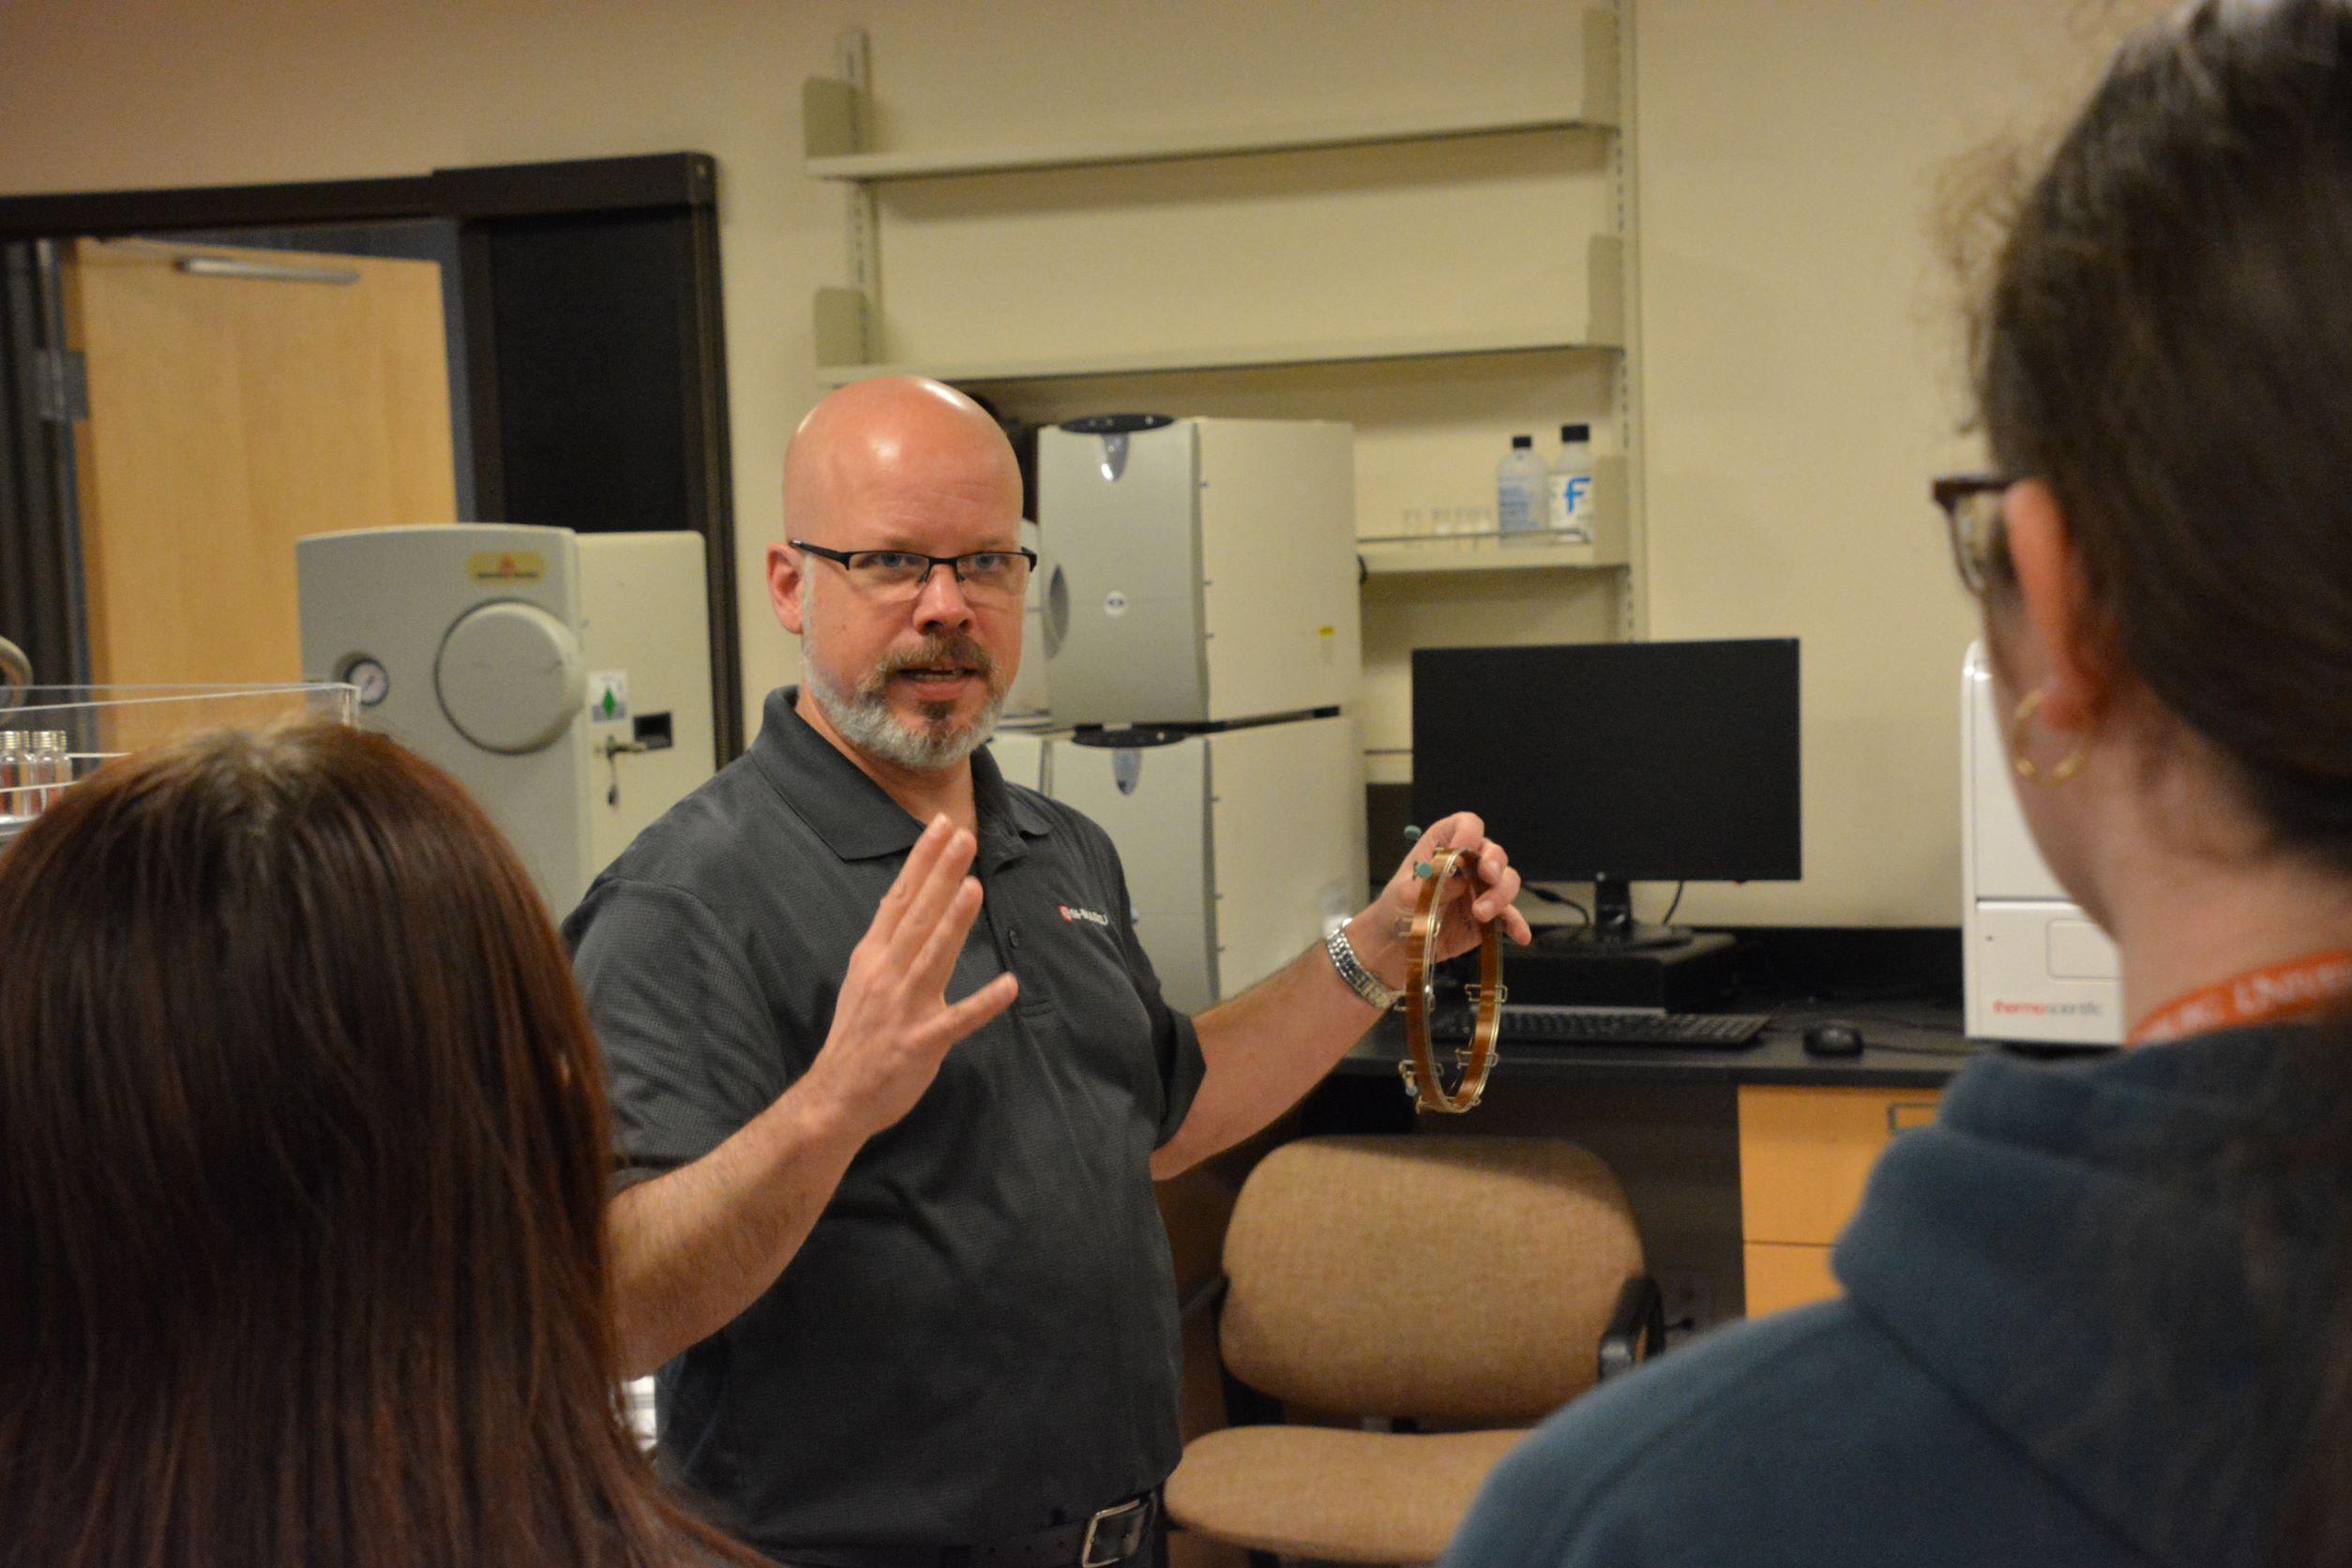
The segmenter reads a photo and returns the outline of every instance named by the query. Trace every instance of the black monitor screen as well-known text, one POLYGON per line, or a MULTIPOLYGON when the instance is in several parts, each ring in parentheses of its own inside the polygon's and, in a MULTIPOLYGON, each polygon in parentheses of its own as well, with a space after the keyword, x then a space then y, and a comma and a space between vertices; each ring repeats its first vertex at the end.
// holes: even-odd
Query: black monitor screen
POLYGON ((1425 823, 1454 810, 1476 811, 1528 881, 1796 880, 1802 876, 1798 642, 1793 640, 1732 641, 1419 650, 1412 654, 1413 796, 1416 819, 1425 823))

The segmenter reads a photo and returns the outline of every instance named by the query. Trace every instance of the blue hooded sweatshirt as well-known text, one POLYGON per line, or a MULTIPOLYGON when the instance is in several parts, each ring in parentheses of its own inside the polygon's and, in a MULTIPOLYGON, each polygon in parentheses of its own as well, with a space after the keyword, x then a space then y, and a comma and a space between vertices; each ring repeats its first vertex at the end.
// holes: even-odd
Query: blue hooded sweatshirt
MULTIPOLYGON (((2223 1564, 2264 1561, 2284 1471, 2297 1455, 2329 1325, 2325 1249, 2343 1175, 2244 1159, 2236 1135, 2257 1113, 2280 1113, 2280 1044, 2307 1031, 2239 1030, 2058 1067, 1998 1057, 1974 1063, 1953 1081, 1936 1126, 1900 1137, 1882 1158, 1832 1261, 1846 1297, 1711 1334, 1577 1400, 1532 1435, 1492 1476, 1448 1553, 1446 1568, 1615 1568, 1619 1565, 1888 1564, 2223 1564), (2257 1244, 2247 1222, 2254 1205, 2269 1217, 2257 1244)), ((2284 1101, 2294 1131, 2319 1133, 2340 1108, 2318 1092, 2284 1101)))

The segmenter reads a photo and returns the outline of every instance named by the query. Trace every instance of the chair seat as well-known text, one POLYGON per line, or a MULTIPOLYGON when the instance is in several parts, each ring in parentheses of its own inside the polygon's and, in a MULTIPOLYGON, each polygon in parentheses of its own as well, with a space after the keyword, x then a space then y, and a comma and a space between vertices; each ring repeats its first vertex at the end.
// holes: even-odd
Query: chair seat
POLYGON ((1166 1487, 1167 1511, 1174 1524, 1256 1551, 1359 1564, 1412 1564, 1436 1562, 1490 1470, 1526 1434, 1522 1429, 1434 1434, 1395 1434, 1298 1425, 1253 1425, 1209 1432, 1190 1442, 1166 1487))

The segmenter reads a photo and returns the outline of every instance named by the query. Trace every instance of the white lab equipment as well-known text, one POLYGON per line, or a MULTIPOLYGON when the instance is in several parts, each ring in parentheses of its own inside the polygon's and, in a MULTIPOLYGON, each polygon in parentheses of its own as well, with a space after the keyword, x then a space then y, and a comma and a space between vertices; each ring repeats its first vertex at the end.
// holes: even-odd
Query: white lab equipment
POLYGON ((1039 520, 1048 555, 1045 613, 1052 717, 1061 725, 1195 725, 1334 708, 1352 701, 1361 677, 1351 428, 1342 423, 1114 415, 1043 430, 1038 445, 1039 520))
POLYGON ((1969 1038, 2030 1043, 2119 1045, 2124 1032, 2117 952, 2111 942, 2065 894, 2032 841, 2017 801, 1988 668, 1980 642, 1968 648, 1962 678, 1963 924, 1966 1032, 1969 1038))
POLYGON ((1286 964, 1365 903, 1364 809, 1359 744, 1352 716, 1334 716, 1194 732, 1105 729, 1048 742, 1049 795, 1074 807, 1105 829, 1120 852, 1138 936, 1171 1005, 1191 1014, 1231 997, 1286 964))
MULTIPOLYGON (((1045 626, 1046 573, 1035 570, 1029 579, 1024 608, 1022 656, 1013 681, 1007 689, 1001 713, 1002 721, 1018 727, 1032 726, 1046 722, 1050 706, 1045 626)), ((1023 519, 1018 535, 1021 546, 1035 551, 1042 550, 1042 535, 1037 523, 1023 519)))
POLYGON ((555 918, 569 912, 592 879, 644 827, 715 771, 703 541, 684 532, 583 534, 553 527, 472 523, 366 530, 305 537, 295 546, 304 670, 358 688, 362 727, 385 733, 458 777, 514 845, 555 918))
MULTIPOLYGON (((1122 855, 1138 937, 1174 1006, 1195 1012, 1234 994, 1292 959, 1365 901, 1364 765, 1352 710, 1361 679, 1351 428, 1338 423, 1118 415, 1075 421, 1039 433, 1039 519, 1047 556, 1046 633, 1053 727, 1033 761, 1043 791, 1101 824, 1122 855)), ((1000 765, 1028 772, 1029 753, 999 740, 1000 765)))

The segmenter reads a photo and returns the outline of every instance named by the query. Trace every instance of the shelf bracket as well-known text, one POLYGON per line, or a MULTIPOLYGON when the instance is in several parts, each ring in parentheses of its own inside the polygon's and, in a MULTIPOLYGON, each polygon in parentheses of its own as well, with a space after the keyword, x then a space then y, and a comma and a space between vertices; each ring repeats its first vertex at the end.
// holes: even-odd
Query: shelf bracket
POLYGON ((1588 124, 1619 127, 1621 123, 1619 88, 1619 19, 1613 11, 1589 8, 1583 16, 1582 56, 1584 79, 1580 118, 1588 124))
POLYGON ((1588 240, 1588 318, 1582 341, 1591 346, 1622 349, 1626 345, 1624 243, 1618 235, 1598 234, 1588 240))
POLYGON ((862 91, 851 83, 834 78, 810 78, 804 81, 802 96, 804 155, 808 158, 853 156, 865 150, 860 143, 860 128, 863 118, 862 91))

